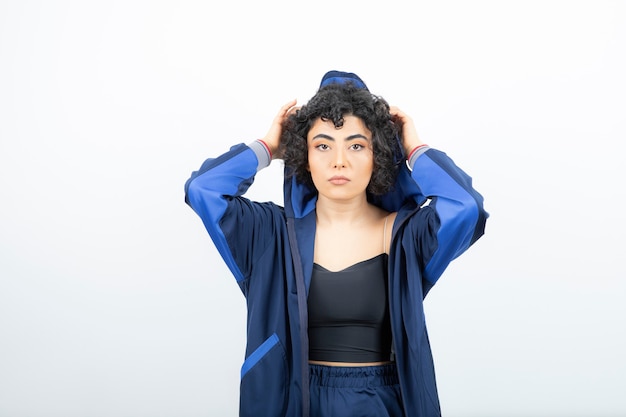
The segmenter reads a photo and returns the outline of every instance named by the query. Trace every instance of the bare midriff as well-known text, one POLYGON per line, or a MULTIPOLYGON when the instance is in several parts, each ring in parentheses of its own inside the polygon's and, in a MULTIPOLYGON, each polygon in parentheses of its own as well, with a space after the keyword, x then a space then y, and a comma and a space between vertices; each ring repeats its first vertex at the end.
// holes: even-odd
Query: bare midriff
POLYGON ((358 367, 377 366, 389 365, 392 361, 371 362, 358 363, 350 362, 343 362, 321 361, 309 360, 309 364, 336 367, 358 367))

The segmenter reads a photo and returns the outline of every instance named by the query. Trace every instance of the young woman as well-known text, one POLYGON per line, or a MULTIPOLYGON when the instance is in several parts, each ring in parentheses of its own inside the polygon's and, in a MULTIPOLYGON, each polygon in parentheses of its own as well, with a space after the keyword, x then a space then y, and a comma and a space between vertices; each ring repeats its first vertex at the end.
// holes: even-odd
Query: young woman
POLYGON ((433 363, 424 320, 423 299, 450 262, 482 236, 487 216, 479 193, 472 188, 471 179, 444 154, 422 143, 409 116, 371 93, 357 75, 333 70, 324 76, 319 90, 307 104, 298 108, 294 100, 281 108, 264 139, 235 146, 221 157, 207 160, 186 183, 186 201, 200 217, 246 298, 248 314, 246 357, 241 370, 240 416, 440 416, 433 363), (278 157, 285 161, 284 208, 272 203, 256 203, 242 197, 256 173, 278 157))

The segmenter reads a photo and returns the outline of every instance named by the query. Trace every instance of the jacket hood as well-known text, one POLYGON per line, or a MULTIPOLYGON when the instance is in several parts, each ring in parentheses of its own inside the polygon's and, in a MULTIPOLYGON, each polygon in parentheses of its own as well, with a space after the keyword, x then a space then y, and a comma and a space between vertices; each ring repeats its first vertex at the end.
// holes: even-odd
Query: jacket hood
POLYGON ((353 73, 352 73, 333 70, 326 73, 323 77, 320 84, 320 88, 330 84, 344 84, 348 82, 352 82, 356 86, 365 90, 369 91, 366 85, 359 76, 353 73))
MULTIPOLYGON (((403 154, 398 162, 400 167, 395 184, 391 191, 381 196, 368 195, 368 201, 390 212, 397 211, 408 202, 417 206, 422 204, 426 199, 415 182, 411 177, 411 172, 408 167, 403 154)), ((288 169, 285 167, 284 198, 285 211, 288 217, 302 218, 314 211, 317 199, 317 189, 297 182, 295 176, 288 175, 288 169)), ((332 84, 344 84, 350 82, 356 86, 369 91, 363 80, 354 73, 333 70, 327 72, 322 78, 319 88, 332 84)))

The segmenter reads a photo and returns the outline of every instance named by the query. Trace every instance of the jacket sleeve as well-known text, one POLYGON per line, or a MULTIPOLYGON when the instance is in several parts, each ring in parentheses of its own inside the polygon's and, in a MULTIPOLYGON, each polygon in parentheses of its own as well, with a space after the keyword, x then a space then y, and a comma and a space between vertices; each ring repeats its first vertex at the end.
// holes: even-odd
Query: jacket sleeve
POLYGON ((241 197, 253 182, 256 172, 270 163, 269 159, 257 142, 249 145, 240 144, 232 147, 228 152, 217 158, 206 159, 198 171, 194 171, 185 184, 185 201, 198 214, 221 256, 239 284, 251 275, 252 264, 263 255, 263 249, 269 247, 269 241, 275 238, 275 218, 280 215, 281 209, 273 203, 257 203, 241 197))
POLYGON ((414 237, 417 241, 416 245, 423 269, 423 277, 431 287, 442 274, 451 261, 458 257, 483 235, 488 214, 483 207, 483 197, 472 187, 472 179, 463 171, 443 152, 429 148, 414 161, 411 175, 423 195, 430 199, 429 203, 421 208, 411 220, 414 237))

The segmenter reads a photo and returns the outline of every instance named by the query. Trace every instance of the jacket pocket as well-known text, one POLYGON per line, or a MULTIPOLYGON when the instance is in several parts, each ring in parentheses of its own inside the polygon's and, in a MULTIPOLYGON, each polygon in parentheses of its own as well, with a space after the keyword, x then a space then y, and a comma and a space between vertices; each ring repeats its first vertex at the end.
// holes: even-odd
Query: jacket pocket
POLYGON ((277 335, 275 333, 266 340, 245 360, 241 370, 240 403, 240 416, 255 416, 280 417, 284 416, 287 406, 288 380, 287 363, 285 351, 277 335))

